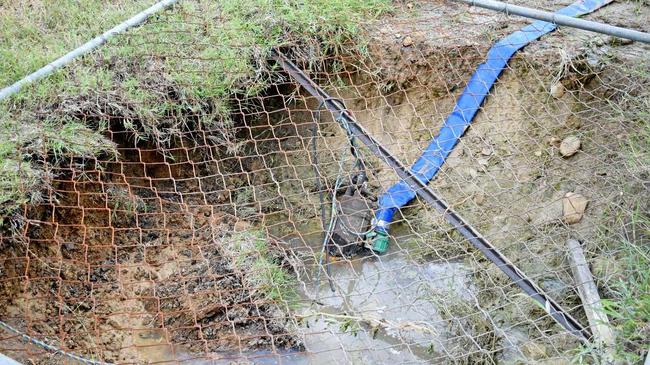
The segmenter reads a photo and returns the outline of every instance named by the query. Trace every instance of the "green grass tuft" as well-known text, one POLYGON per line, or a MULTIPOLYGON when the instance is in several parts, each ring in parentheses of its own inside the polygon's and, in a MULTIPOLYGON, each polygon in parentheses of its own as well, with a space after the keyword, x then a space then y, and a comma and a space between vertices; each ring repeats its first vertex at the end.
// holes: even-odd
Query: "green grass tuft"
POLYGON ((282 258, 277 256, 277 252, 271 249, 268 241, 261 231, 250 230, 245 232, 241 232, 226 240, 224 252, 233 258, 233 265, 237 272, 245 273, 245 279, 250 286, 256 290, 258 295, 271 302, 288 307, 294 307, 297 303, 299 298, 296 289, 296 278, 289 273, 282 265, 282 258))
MULTIPOLYGON (((46 175, 47 163, 55 163, 64 156, 95 156, 113 149, 101 132, 117 120, 138 139, 150 140, 168 146, 184 131, 205 127, 215 130, 216 143, 228 153, 237 150, 230 113, 233 108, 242 108, 239 102, 233 103, 234 94, 240 100, 263 93, 272 77, 267 57, 273 47, 293 49, 298 54, 309 54, 310 60, 318 63, 318 57, 346 50, 362 50, 364 46, 358 24, 372 19, 392 9, 390 0, 312 0, 308 1, 254 0, 243 2, 235 0, 185 0, 165 11, 152 17, 142 26, 116 37, 98 50, 78 60, 45 79, 37 82, 0 104, 0 112, 10 118, 14 127, 2 132, 7 141, 0 145, 0 164, 8 171, 20 171, 1 182, 3 200, 15 202, 14 207, 30 200, 26 192, 45 185, 41 179, 46 175), (30 147, 40 143, 51 160, 36 157, 30 147)), ((4 2, 0 0, 0 84, 7 85, 36 70, 95 36, 153 4, 153 0, 114 1, 80 0, 4 2)))

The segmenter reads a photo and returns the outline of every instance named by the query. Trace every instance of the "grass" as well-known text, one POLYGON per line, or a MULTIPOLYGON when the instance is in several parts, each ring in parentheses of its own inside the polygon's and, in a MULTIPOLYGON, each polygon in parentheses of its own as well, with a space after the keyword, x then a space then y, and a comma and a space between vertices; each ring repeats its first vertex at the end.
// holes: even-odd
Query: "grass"
MULTIPOLYGON (((359 25, 391 10, 390 0, 314 0, 306 1, 264 0, 236 1, 184 0, 170 9, 153 17, 144 25, 115 38, 98 50, 74 62, 62 70, 32 85, 0 104, 0 115, 4 115, 3 143, 0 147, 0 166, 4 174, 0 177, 0 215, 5 217, 18 206, 33 200, 46 185, 48 165, 65 156, 96 156, 110 149, 111 144, 101 132, 116 122, 131 131, 137 139, 147 139, 168 146, 184 131, 202 128, 215 131, 218 136, 216 144, 227 152, 237 150, 230 113, 240 110, 250 97, 262 94, 274 76, 267 57, 272 48, 283 47, 317 64, 324 55, 341 52, 359 51, 365 48, 359 25), (30 151, 49 131, 60 131, 63 135, 80 134, 82 139, 50 138, 37 155, 30 151)), ((6 86, 41 67, 91 38, 152 4, 153 0, 118 1, 80 0, 32 0, 17 2, 0 0, 0 83, 6 86)))
POLYGON ((149 0, 115 1, 87 0, 32 0, 22 1, 0 0, 0 60, 0 84, 4 86, 14 82, 43 66, 93 37, 112 27, 125 19, 127 14, 135 14, 153 2, 149 0))
MULTIPOLYGON (((619 274, 607 279, 607 285, 610 295, 602 302, 613 326, 617 337, 616 358, 631 363, 642 363, 650 350, 650 287, 650 224, 650 214, 648 202, 644 199, 633 202, 634 208, 620 213, 615 221, 617 230, 610 232, 610 236, 618 237, 617 253, 612 257, 620 267, 619 274)), ((615 108, 623 118, 634 126, 634 131, 628 141, 623 144, 623 150, 626 157, 625 165, 630 174, 626 193, 635 196, 635 188, 640 191, 641 197, 648 193, 643 185, 650 173, 650 92, 641 85, 650 85, 650 73, 648 73, 648 64, 643 64, 633 70, 632 76, 639 82, 641 92, 627 97, 615 108)))
POLYGON ((277 256, 277 252, 271 249, 268 241, 261 231, 249 230, 234 235, 225 242, 225 253, 233 258, 233 267, 239 272, 245 273, 245 279, 249 287, 260 295, 266 300, 276 304, 281 304, 290 308, 296 306, 299 298, 296 289, 296 278, 282 267, 282 258, 277 256))
MULTIPOLYGON (((650 270, 650 250, 638 246, 630 242, 625 242, 624 247, 626 251, 623 263, 623 275, 615 280, 610 286, 613 293, 612 297, 603 301, 605 311, 614 325, 614 329, 618 339, 616 351, 617 357, 630 363, 636 363, 641 362, 647 354, 650 335, 650 270)), ((646 218, 641 228, 646 238, 650 236, 650 221, 646 218)))
MULTIPOLYGON (((635 82, 630 82, 621 98, 610 102, 610 106, 613 113, 610 122, 625 123, 633 132, 621 142, 621 182, 619 186, 624 202, 605 214, 601 222, 608 222, 599 229, 600 241, 593 250, 597 252, 596 257, 608 265, 595 265, 594 275, 599 282, 603 304, 616 338, 615 359, 627 363, 642 363, 648 354, 650 343, 650 258, 650 206, 645 198, 647 192, 647 179, 650 174, 650 94, 647 87, 650 83, 649 63, 638 63, 629 69, 629 77, 635 82)), ((586 347, 579 350, 574 360, 578 363, 593 363, 599 360, 599 353, 595 349, 586 347)))
POLYGON ((116 155, 115 145, 94 131, 75 121, 64 123, 49 121, 36 124, 21 124, 5 115, 0 122, 0 224, 23 204, 40 202, 42 198, 40 193, 52 174, 46 164, 56 164, 68 156, 73 156, 79 158, 91 158, 103 155, 108 158, 116 155))
MULTIPOLYGON (((641 208, 628 212, 623 212, 615 218, 615 224, 611 227, 603 227, 601 234, 606 241, 610 241, 610 245, 599 254, 607 257, 608 269, 597 268, 594 274, 600 282, 602 303, 615 336, 615 347, 612 353, 614 360, 632 364, 642 363, 647 355, 650 335, 650 257, 650 217, 641 208), (613 237, 618 237, 613 245, 611 241, 613 237)), ((592 346, 584 346, 579 349, 574 357, 574 363, 583 364, 599 363, 603 352, 597 348, 592 346)))

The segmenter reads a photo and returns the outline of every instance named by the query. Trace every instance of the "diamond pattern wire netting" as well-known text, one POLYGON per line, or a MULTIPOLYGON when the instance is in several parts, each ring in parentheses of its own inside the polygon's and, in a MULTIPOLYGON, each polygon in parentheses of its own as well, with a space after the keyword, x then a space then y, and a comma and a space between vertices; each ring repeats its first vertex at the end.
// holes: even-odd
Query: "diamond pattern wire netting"
MULTIPOLYGON (((211 25, 219 20, 214 6, 188 0, 72 65, 64 74, 67 82, 55 99, 27 107, 19 102, 9 109, 20 123, 4 132, 15 137, 33 126, 36 135, 51 121, 72 120, 100 131, 113 145, 93 155, 79 155, 66 148, 61 154, 38 144, 23 145, 29 163, 42 171, 39 185, 19 174, 32 199, 5 221, 0 244, 0 319, 26 334, 85 357, 115 363, 252 364, 526 363, 565 364, 585 349, 434 211, 417 199, 399 211, 391 227, 389 250, 381 256, 364 249, 352 257, 323 257, 322 205, 328 213, 336 180, 349 183, 355 162, 342 126, 312 98, 256 48, 233 51, 221 47, 211 25), (90 73, 102 73, 108 82, 87 87, 80 80, 90 73), (230 91, 218 90, 215 79, 232 81, 230 91), (252 74, 242 56, 256 60, 252 74)), ((650 72, 647 47, 563 28, 524 48, 509 64, 473 122, 430 186, 539 286, 585 326, 589 326, 567 254, 566 240, 579 239, 602 298, 617 298, 617 281, 631 274, 624 258, 630 251, 647 258, 648 123, 650 72)), ((364 45, 360 51, 349 43, 335 49, 319 49, 316 43, 296 43, 285 52, 327 92, 341 100, 362 126, 404 163, 412 164, 435 135, 470 77, 494 41, 529 23, 521 19, 451 4, 415 2, 360 26, 364 45)), ((65 357, 22 342, 14 333, 0 333, 0 352, 17 360, 39 364, 77 363, 65 357)), ((364 148, 358 149, 368 171, 367 195, 376 198, 399 180, 393 171, 364 148)), ((597 13, 604 18, 618 16, 633 5, 620 2, 597 13)), ((76 134, 68 143, 88 143, 84 133, 76 134)), ((376 209, 375 199, 366 199, 369 209, 376 209)))

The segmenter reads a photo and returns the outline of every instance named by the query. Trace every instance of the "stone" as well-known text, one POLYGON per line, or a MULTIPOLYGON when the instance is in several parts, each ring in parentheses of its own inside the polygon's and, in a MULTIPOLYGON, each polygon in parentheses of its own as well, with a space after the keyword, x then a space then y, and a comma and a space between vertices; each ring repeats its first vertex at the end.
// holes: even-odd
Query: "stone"
POLYGON ((612 36, 608 38, 608 43, 611 45, 615 46, 628 45, 633 43, 634 41, 630 39, 624 38, 620 38, 613 36, 612 36))
POLYGON ((537 157, 541 157, 542 155, 542 151, 538 150, 534 152, 534 155, 537 157))
POLYGON ((403 41, 402 44, 404 47, 409 47, 413 45, 414 43, 414 42, 411 36, 406 36, 403 41))
POLYGON ((565 93, 566 90, 564 86, 561 82, 557 82, 551 86, 550 91, 551 96, 557 99, 561 98, 565 93))
POLYGON ((568 136, 561 142, 560 147, 560 154, 564 157, 569 157, 575 154, 579 150, 581 146, 581 142, 579 138, 575 136, 568 136))
POLYGON ((573 130, 581 128, 582 124, 582 120, 576 115, 571 114, 573 115, 568 116, 564 123, 566 127, 573 130))
POLYGON ((481 150, 481 154, 485 156, 489 156, 492 155, 493 151, 491 147, 485 147, 481 150))
POLYGON ((588 204, 589 200, 583 196, 577 193, 569 192, 564 196, 563 201, 563 219, 565 223, 569 224, 573 224, 577 223, 581 221, 583 217, 588 204))
POLYGON ((549 359, 543 360, 536 362, 536 364, 541 365, 571 365, 572 363, 570 360, 559 358, 555 359, 549 359))
POLYGON ((595 277, 600 278, 609 279, 617 275, 620 275, 625 269, 620 265, 618 261, 613 260, 609 257, 596 257, 591 260, 591 268, 592 272, 595 277))
POLYGON ((557 147, 561 143, 560 139, 554 136, 552 138, 551 136, 548 140, 549 145, 557 147))
POLYGON ((529 359, 542 359, 548 357, 546 347, 542 344, 536 342, 532 340, 529 340, 520 345, 520 348, 523 354, 529 359))

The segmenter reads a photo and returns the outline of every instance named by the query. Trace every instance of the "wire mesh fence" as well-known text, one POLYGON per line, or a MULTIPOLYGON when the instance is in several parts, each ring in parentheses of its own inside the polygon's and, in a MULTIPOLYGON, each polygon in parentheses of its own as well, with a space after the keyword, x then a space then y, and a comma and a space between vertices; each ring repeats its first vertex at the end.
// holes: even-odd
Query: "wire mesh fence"
MULTIPOLYGON (((57 353, 23 342, 15 332, 0 333, 0 352, 21 361, 43 364, 78 363, 63 352, 111 363, 257 364, 394 363, 567 363, 574 359, 592 363, 603 354, 569 333, 434 211, 417 198, 399 210, 390 226, 388 251, 381 254, 357 245, 370 230, 378 198, 400 180, 386 164, 361 145, 352 151, 342 123, 276 65, 267 50, 278 46, 336 100, 375 138, 405 164, 414 162, 438 132, 471 75, 495 41, 529 23, 524 20, 448 3, 371 3, 369 10, 349 1, 308 5, 224 2, 184 1, 71 66, 62 76, 32 87, 3 106, 3 176, 3 222, 0 247, 0 320, 27 335, 62 349, 57 353), (334 230, 351 248, 324 233, 337 215, 334 230), (340 19, 342 10, 350 10, 349 19, 340 19), (316 27, 320 18, 333 24, 316 27), (359 167, 368 179, 360 182, 359 167)), ((647 288, 650 71, 647 46, 563 28, 529 45, 514 57, 430 186, 529 278, 590 330, 578 289, 565 241, 579 239, 616 334, 616 354, 634 362, 648 348, 647 288)), ((598 10, 599 18, 647 27, 648 6, 626 1, 598 10)), ((540 4, 553 11, 560 3, 540 4)))

